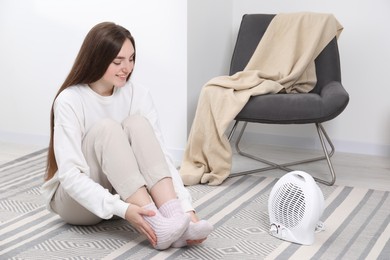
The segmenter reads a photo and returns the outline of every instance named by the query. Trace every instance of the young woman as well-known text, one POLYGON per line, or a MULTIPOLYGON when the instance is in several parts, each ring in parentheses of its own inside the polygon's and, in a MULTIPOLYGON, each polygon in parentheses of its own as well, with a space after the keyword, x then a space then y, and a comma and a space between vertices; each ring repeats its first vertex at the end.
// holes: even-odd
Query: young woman
POLYGON ((47 200, 48 209, 59 215, 65 222, 76 225, 95 225, 103 219, 110 219, 115 215, 125 219, 141 233, 146 236, 154 248, 161 250, 171 247, 179 247, 201 243, 214 228, 205 220, 198 220, 191 205, 191 196, 183 184, 164 147, 156 111, 148 90, 132 84, 129 80, 133 70, 136 55, 134 39, 128 30, 114 23, 104 22, 93 27, 87 35, 71 70, 55 97, 51 112, 51 134, 47 164, 47 170, 43 187, 47 200))

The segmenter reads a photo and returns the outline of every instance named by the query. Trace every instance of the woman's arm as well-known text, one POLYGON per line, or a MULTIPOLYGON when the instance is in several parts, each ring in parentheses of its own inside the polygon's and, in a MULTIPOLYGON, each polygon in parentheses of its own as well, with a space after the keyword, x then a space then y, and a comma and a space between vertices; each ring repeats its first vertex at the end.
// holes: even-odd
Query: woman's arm
POLYGON ((58 167, 57 173, 60 184, 70 196, 87 209, 103 219, 110 219, 114 214, 124 218, 129 204, 121 200, 119 195, 114 195, 90 178, 90 170, 84 157, 81 146, 83 133, 82 118, 83 111, 80 103, 75 96, 68 92, 64 91, 57 97, 54 108, 55 117, 54 138, 54 150, 58 167))

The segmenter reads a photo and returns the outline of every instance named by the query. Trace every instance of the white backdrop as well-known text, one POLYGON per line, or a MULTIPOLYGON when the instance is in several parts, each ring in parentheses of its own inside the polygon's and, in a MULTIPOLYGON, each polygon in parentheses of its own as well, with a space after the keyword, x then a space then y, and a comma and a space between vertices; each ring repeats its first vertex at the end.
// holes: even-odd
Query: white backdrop
MULTIPOLYGON (((319 0, 270 1, 260 0, 110 0, 0 0, 0 74, 1 78, 0 111, 0 141, 47 144, 49 111, 53 97, 69 70, 85 35, 94 24, 109 19, 128 28, 135 37, 137 45, 137 59, 134 81, 150 88, 160 115, 167 146, 176 156, 180 156, 185 146, 188 129, 192 121, 200 89, 211 77, 228 73, 231 54, 242 15, 246 13, 270 13, 304 11, 333 12, 345 28, 339 40, 343 83, 351 97, 350 104, 340 116, 326 125, 338 151, 385 155, 390 156, 390 89, 387 80, 390 56, 390 0, 353 1, 319 0)), ((285 128, 263 125, 250 128, 261 133, 251 135, 261 142, 282 140, 288 144, 304 146, 306 141, 303 137, 309 130, 299 127, 285 128)))
POLYGON ((133 81, 150 88, 160 115, 160 119, 166 141, 172 151, 183 149, 186 141, 186 120, 187 48, 187 2, 180 0, 145 0, 141 1, 131 0, 68 0, 64 1, 56 0, 0 0, 0 71, 1 85, 0 106, 0 141, 47 144, 49 129, 49 113, 53 97, 69 71, 86 34, 95 24, 104 21, 112 21, 129 29, 135 38, 137 50, 137 58, 133 81))
MULTIPOLYGON (((188 40, 191 44, 190 53, 203 53, 203 56, 195 58, 189 55, 189 67, 198 68, 195 72, 188 70, 189 78, 194 77, 195 81, 189 82, 198 90, 191 89, 189 100, 195 100, 199 94, 200 88, 210 77, 228 73, 230 59, 242 16, 247 13, 272 13, 305 11, 333 13, 344 26, 344 30, 339 40, 343 83, 350 95, 350 103, 344 112, 334 120, 324 124, 335 144, 337 151, 390 156, 390 86, 387 80, 390 56, 390 1, 386 0, 339 1, 335 0, 320 0, 316 1, 306 0, 283 1, 249 0, 214 0, 212 5, 208 4, 208 0, 189 1, 198 8, 189 9, 189 24, 198 22, 196 17, 201 17, 202 24, 210 24, 197 31, 188 31, 188 40), (221 26, 220 21, 226 21, 228 16, 231 20, 230 30, 226 30, 226 24, 221 26), (190 15, 194 11, 198 15, 190 15), (202 9, 205 5, 210 8, 202 9)), ((284 145, 310 147, 315 137, 315 129, 301 126, 286 127, 251 124, 249 129, 253 133, 248 135, 252 142, 269 143, 284 145), (306 135, 311 135, 313 139, 306 139, 306 135)), ((188 121, 191 122, 195 107, 190 105, 188 121)))
MULTIPOLYGON (((336 149, 340 151, 385 155, 390 155, 390 86, 385 77, 389 72, 390 48, 390 1, 384 0, 343 1, 333 0, 312 1, 308 0, 280 1, 250 0, 234 0, 233 25, 237 26, 239 17, 244 13, 251 13, 262 12, 269 13, 307 11, 333 13, 344 27, 343 31, 339 39, 339 44, 343 84, 350 95, 350 102, 345 111, 336 119, 325 124, 329 134, 335 141, 336 149)), ((295 132, 282 128, 282 135, 288 135, 299 136, 307 132, 298 126, 295 132)), ((274 134, 279 132, 275 127, 262 127, 261 131, 274 134)))

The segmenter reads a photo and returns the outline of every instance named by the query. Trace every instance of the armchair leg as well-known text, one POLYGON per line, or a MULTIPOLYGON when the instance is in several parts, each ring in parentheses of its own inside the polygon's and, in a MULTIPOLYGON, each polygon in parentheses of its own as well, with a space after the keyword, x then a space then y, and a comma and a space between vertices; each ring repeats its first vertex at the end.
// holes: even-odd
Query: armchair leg
MULTIPOLYGON (((244 124, 235 143, 235 147, 238 153, 242 156, 264 163, 269 166, 256 169, 235 173, 231 173, 228 177, 233 177, 265 171, 275 169, 280 169, 289 172, 294 170, 288 167, 292 166, 326 159, 330 171, 331 177, 330 181, 325 180, 313 177, 316 181, 322 183, 326 185, 331 186, 335 183, 336 177, 333 166, 331 162, 330 158, 335 152, 334 146, 324 128, 320 123, 315 123, 320 142, 325 156, 316 157, 303 160, 280 164, 275 163, 242 151, 239 146, 239 144, 248 122, 244 122, 244 124), (331 149, 329 152, 327 148, 326 141, 328 143, 331 149)), ((238 125, 239 121, 236 121, 228 137, 229 141, 231 141, 233 135, 238 125)))
POLYGON ((321 159, 326 159, 331 175, 331 180, 329 181, 324 180, 316 178, 313 178, 317 181, 321 183, 326 185, 331 186, 335 183, 336 177, 335 173, 330 157, 333 156, 335 150, 334 146, 324 128, 320 123, 315 123, 323 151, 325 156, 321 159), (328 152, 325 141, 326 140, 329 145, 330 145, 332 151, 328 152), (326 138, 325 139, 324 141, 324 136, 326 138))

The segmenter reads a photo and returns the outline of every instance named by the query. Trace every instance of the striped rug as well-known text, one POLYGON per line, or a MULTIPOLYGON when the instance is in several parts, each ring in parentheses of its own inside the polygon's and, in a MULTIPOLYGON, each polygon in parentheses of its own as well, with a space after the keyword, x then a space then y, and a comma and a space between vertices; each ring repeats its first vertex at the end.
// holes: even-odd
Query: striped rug
POLYGON ((277 180, 259 175, 250 175, 228 179, 224 184, 215 187, 200 185, 189 187, 198 213, 202 218, 207 219, 215 226, 215 230, 202 245, 187 248, 158 251, 151 248, 146 240, 123 220, 113 220, 105 221, 95 226, 73 226, 66 224, 58 217, 45 209, 40 192, 45 164, 46 150, 42 150, 0 166, 0 259, 215 259, 368 259, 390 259, 390 203, 389 192, 338 186, 331 187, 319 185, 326 199, 326 208, 321 220, 326 224, 326 230, 316 234, 314 246, 302 246, 277 239, 268 234, 269 229, 267 207, 269 193, 277 180))

